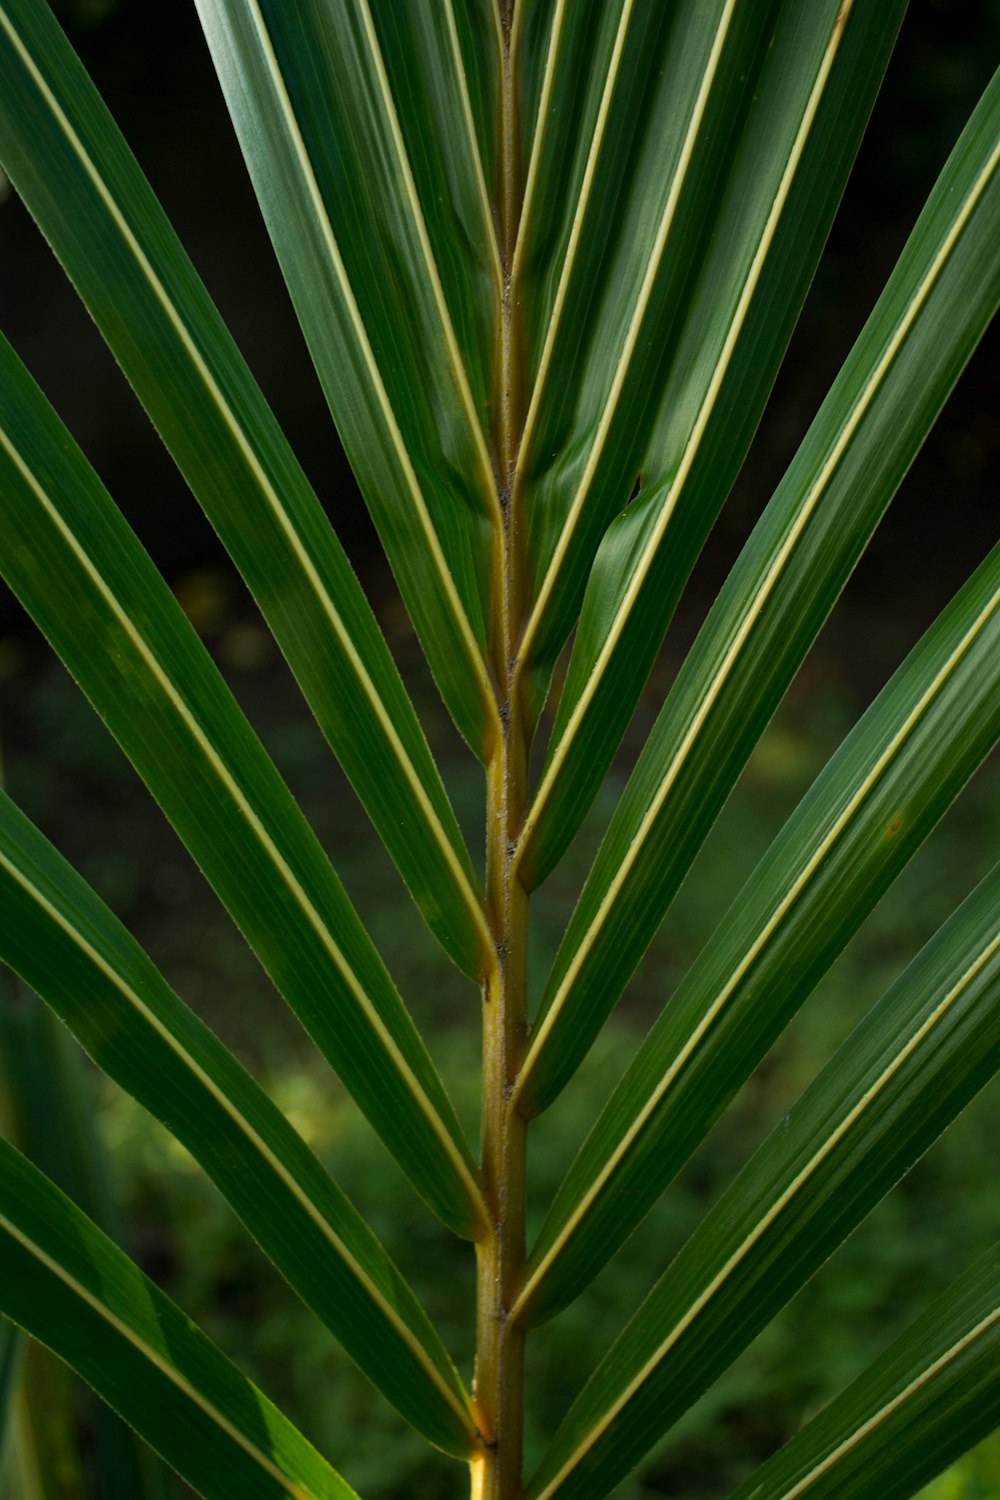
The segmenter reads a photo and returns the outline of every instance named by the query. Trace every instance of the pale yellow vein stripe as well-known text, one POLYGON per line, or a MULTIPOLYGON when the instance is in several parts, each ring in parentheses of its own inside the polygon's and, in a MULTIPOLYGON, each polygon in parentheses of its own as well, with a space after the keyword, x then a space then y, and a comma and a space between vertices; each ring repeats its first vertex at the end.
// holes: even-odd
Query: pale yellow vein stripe
MULTIPOLYGON (((524 246, 529 230, 530 215, 534 204, 546 125, 550 116, 550 106, 559 48, 563 34, 567 0, 557 0, 550 31, 528 166, 515 246, 511 264, 511 283, 516 286, 520 279, 524 246)), ((511 41, 512 55, 519 40, 524 9, 523 4, 516 7, 511 41)))
POLYGON ((865 1439, 870 1434, 927 1385, 986 1333, 1000 1320, 1000 1307, 985 1317, 930 1364, 901 1391, 868 1419, 791 1489, 784 1492, 774 1500, 795 1500, 865 1439))
POLYGON ((22 869, 0 851, 0 865, 113 986, 168 1047, 222 1109, 306 1213, 367 1294, 378 1311, 423 1368, 427 1376, 472 1435, 476 1432, 469 1410, 444 1378, 423 1344, 334 1229, 325 1215, 278 1155, 261 1136, 224 1089, 207 1072, 169 1028, 143 1000, 118 969, 114 967, 54 903, 49 900, 22 869))
POLYGON ((758 1243, 858 1121, 877 1101, 894 1077, 948 1013, 980 972, 1000 949, 999 933, 975 959, 963 975, 844 1117, 773 1203, 692 1304, 621 1394, 601 1416, 554 1479, 536 1499, 541 1500, 554 1493, 569 1472, 594 1445, 721 1288, 733 1272, 758 1243))
POLYGON ((491 261, 495 280, 498 318, 503 288, 503 272, 496 229, 475 126, 468 81, 454 10, 454 0, 445 0, 445 13, 454 65, 460 93, 462 114, 483 220, 485 236, 491 251, 491 261))
POLYGON ((662 502, 660 513, 590 672, 543 777, 519 843, 518 861, 530 844, 532 830, 540 818, 570 752, 575 737, 589 709, 643 587, 701 445, 750 308, 827 83, 850 4, 846 4, 817 74, 794 142, 711 379, 675 475, 662 502))
POLYGON ((368 0, 356 0, 376 77, 385 117, 396 155, 402 184, 425 266, 449 359, 481 472, 483 492, 498 530, 504 525, 493 466, 475 404, 463 358, 457 340, 419 197, 368 0))
POLYGON ((976 619, 907 716, 824 835, 724 985, 627 1130, 603 1168, 588 1187, 554 1243, 523 1288, 517 1303, 523 1306, 572 1237, 591 1206, 625 1158, 660 1103, 696 1051, 727 1003, 830 855, 922 719, 1000 605, 999 591, 976 619))
MULTIPOLYGON (((94 1311, 197 1407, 283 1489, 296 1500, 315 1500, 315 1490, 303 1488, 291 1479, 177 1369, 128 1324, 117 1315, 15 1223, 0 1212, 0 1227, 68 1288, 79 1299, 94 1311)), ((243 1382, 244 1378, 234 1370, 234 1374, 243 1382)))
POLYGON ((409 453, 381 375, 312 166, 259 5, 258 0, 246 0, 289 141, 327 253, 342 294, 348 318, 401 469, 406 486, 418 516, 434 566, 441 579, 444 594, 456 622, 485 705, 491 711, 494 731, 499 734, 499 716, 495 695, 484 660, 446 560, 409 453))
MULTIPOLYGON (((526 455, 537 418, 538 410, 582 235, 588 206, 623 56, 635 0, 624 0, 597 116, 555 296, 524 425, 519 452, 518 471, 522 455, 526 455)), ((554 35, 550 45, 549 57, 554 74, 553 46, 558 46, 560 37, 554 35)), ((551 91, 552 80, 547 61, 544 87, 551 91)), ((514 260, 515 272, 517 267, 517 252, 524 240, 520 234, 514 260)), ((537 171, 537 158, 534 153, 532 165, 537 171)))
POLYGON ((974 184, 856 404, 838 436, 812 488, 806 496, 755 595, 740 621, 715 675, 701 699, 696 712, 585 935, 550 1006, 532 1039, 514 1096, 520 1093, 567 997, 625 883, 670 792, 738 661, 746 642, 777 585, 832 477, 922 308, 946 264, 1000 160, 1000 146, 997 146, 974 184))
POLYGON ((485 1216, 479 1189, 455 1142, 325 922, 242 789, 171 678, 85 550, 6 433, 0 430, 0 443, 70 551, 118 623, 128 641, 204 759, 205 764, 218 779, 341 976, 349 992, 433 1132, 476 1213, 482 1220, 485 1216))
MULTIPOLYGON (((519 656, 520 663, 527 662, 596 473, 622 395, 690 165, 735 9, 738 0, 726 0, 708 59, 653 246, 589 456, 523 635, 519 656)), ((562 277, 525 425, 521 454, 526 453, 551 355, 550 339, 554 342, 556 322, 561 315, 565 294, 562 277)), ((579 238, 579 229, 574 222, 573 253, 579 238)), ((622 23, 631 9, 632 0, 627 0, 622 23)), ((582 212, 577 216, 582 230, 582 212)), ((596 168, 596 154, 591 158, 596 168)))
POLYGON ((185 352, 226 425, 254 481, 283 532, 294 555, 335 634, 386 741, 403 774, 433 840, 452 873, 458 893, 478 932, 488 954, 493 944, 479 900, 461 860, 439 818, 421 778, 407 752, 396 727, 314 563, 272 483, 183 320, 100 173, 4 10, 0 10, 0 21, 34 83, 82 166, 173 328, 185 352))

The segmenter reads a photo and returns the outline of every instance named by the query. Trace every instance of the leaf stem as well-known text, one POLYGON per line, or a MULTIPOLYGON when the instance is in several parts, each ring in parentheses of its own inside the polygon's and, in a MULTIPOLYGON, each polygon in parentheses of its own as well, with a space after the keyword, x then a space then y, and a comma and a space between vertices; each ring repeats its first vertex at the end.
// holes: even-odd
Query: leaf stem
POLYGON ((490 1222, 490 1232, 478 1242, 477 1351, 474 1391, 481 1431, 487 1442, 486 1456, 473 1472, 473 1500, 516 1500, 521 1494, 524 1329, 509 1316, 523 1279, 525 1256, 525 1196, 526 1122, 511 1104, 526 1045, 527 893, 518 879, 514 859, 526 801, 527 757, 526 720, 510 690, 513 677, 513 633, 520 623, 519 595, 522 578, 513 526, 505 527, 502 585, 502 633, 511 666, 506 674, 507 697, 500 710, 502 734, 487 769, 487 915, 496 939, 495 961, 483 987, 482 1190, 490 1222))
POLYGON ((500 707, 501 735, 487 768, 486 882, 487 919, 495 936, 495 960, 483 986, 482 1190, 490 1222, 489 1232, 478 1244, 477 1353, 474 1391, 481 1429, 488 1444, 485 1460, 473 1474, 473 1500, 517 1500, 521 1493, 524 1330, 509 1316, 523 1279, 525 1256, 525 1190, 526 1122, 511 1104, 526 1045, 527 893, 518 877, 514 856, 525 813, 528 753, 527 721, 512 690, 516 665, 516 638, 521 626, 523 574, 514 519, 508 512, 501 552, 498 644, 506 696, 500 707))
POLYGON ((526 1124, 509 1103, 523 1054, 526 1030, 526 931, 527 897, 512 870, 510 852, 523 809, 525 756, 523 740, 508 717, 503 744, 488 768, 488 825, 487 896, 498 935, 496 964, 484 987, 482 1150, 483 1191, 491 1221, 491 1231, 478 1245, 477 1353, 475 1398, 488 1448, 481 1479, 481 1500, 516 1500, 521 1492, 524 1331, 509 1318, 523 1275, 525 1252, 525 1170, 526 1124))
POLYGON ((487 766, 486 907, 497 953, 483 991, 482 1186, 491 1229, 478 1245, 477 1349, 474 1393, 486 1452, 472 1464, 472 1500, 519 1500, 522 1488, 524 1330, 509 1316, 523 1278, 525 1255, 525 1191, 526 1123, 510 1105, 526 1045, 527 895, 517 876, 514 859, 525 812, 527 791, 528 724, 513 689, 525 606, 525 572, 520 524, 509 493, 520 433, 521 366, 516 303, 512 296, 511 271, 520 184, 510 37, 511 9, 501 4, 502 69, 497 229, 503 280, 499 307, 494 441, 503 527, 498 537, 494 595, 493 661, 498 689, 501 734, 487 766))

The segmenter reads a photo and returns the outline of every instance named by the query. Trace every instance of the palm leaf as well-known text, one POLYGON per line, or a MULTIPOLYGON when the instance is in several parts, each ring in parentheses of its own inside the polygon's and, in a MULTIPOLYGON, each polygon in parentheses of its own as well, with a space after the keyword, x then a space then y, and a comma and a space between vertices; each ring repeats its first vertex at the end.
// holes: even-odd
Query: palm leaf
POLYGON ((423 1042, 318 842, 169 590, 88 464, 8 346, 0 339, 0 464, 10 525, 0 557, 0 570, 57 649, 142 774, 278 986, 426 1200, 458 1232, 472 1237, 482 1222, 481 1200, 468 1147, 423 1042))
MULTIPOLYGON (((541 780, 528 816, 520 859, 521 877, 534 886, 547 876, 574 836, 618 745, 691 567, 738 470, 813 271, 893 39, 896 10, 882 6, 830 7, 827 22, 789 6, 774 18, 767 54, 742 120, 724 155, 728 175, 707 213, 714 230, 697 255, 698 266, 660 316, 670 332, 660 357, 665 363, 634 496, 604 532, 588 580, 569 669, 560 696, 541 780)), ((669 252, 672 215, 667 215, 660 280, 680 269, 669 252)))
POLYGON ((948 1290, 865 1371, 734 1494, 733 1500, 829 1500, 847 1494, 878 1494, 888 1500, 905 1500, 1000 1423, 1000 1250, 993 1248, 948 1290))
POLYGON ((500 299, 499 263, 478 148, 460 99, 460 47, 446 7, 373 6, 362 0, 331 8, 311 0, 199 0, 198 8, 247 163, 327 400, 442 694, 461 732, 484 758, 499 736, 488 627, 494 549, 502 524, 487 422, 493 356, 492 335, 500 299), (433 95, 413 88, 415 53, 441 85, 433 95), (453 225, 457 221, 467 249, 460 263, 454 257, 453 225), (435 131, 434 112, 445 110, 445 134, 435 131))
POLYGON ((0 123, 5 167, 64 265, 196 496, 253 591, 327 737, 431 927, 453 959, 478 978, 492 950, 472 867, 424 736, 364 595, 298 463, 116 126, 47 8, 26 0, 5 0, 0 7, 0 123))
MULTIPOLYGON (((677 988, 564 1178, 530 1255, 526 1254, 527 1127, 570 1079, 620 996, 1000 298, 1000 74, 985 92, 873 312, 679 672, 589 872, 529 1028, 528 898, 568 850, 620 743, 691 569, 742 464, 826 238, 905 9, 905 0, 439 0, 193 0, 321 387, 448 713, 486 770, 486 861, 482 889, 427 742, 368 604, 314 494, 106 109, 42 0, 0 0, 0 156, 250 589, 425 921, 460 970, 483 985, 482 1149, 478 1169, 426 1046, 325 853, 175 600, 60 421, 0 339, 0 567, 128 755, 266 969, 426 1202, 455 1233, 477 1242, 476 1356, 471 1391, 385 1250, 286 1120, 37 829, 0 796, 0 949, 105 1069, 185 1144, 289 1283, 420 1435, 470 1466, 474 1500, 599 1500, 676 1423, 1000 1067, 1000 866, 922 949, 702 1221, 580 1392, 527 1487, 522 1483, 525 1336, 588 1285, 662 1192, 1000 737, 1000 545, 995 548, 902 665, 810 790, 677 988), (547 750, 531 753, 557 658, 573 637, 547 750)), ((10 1147, 0 1145, 0 1315, 10 1315, 82 1374, 204 1495, 349 1496, 339 1477, 57 1188, 10 1147)), ((910 1493, 998 1415, 995 1255, 968 1276, 738 1494, 910 1493)))
POLYGON ((77 1370, 207 1500, 230 1500, 235 1493, 259 1500, 349 1500, 354 1493, 288 1422, 145 1276, 52 1184, 5 1141, 0 1141, 0 1309, 77 1370))
POLYGON ((317 1313, 382 1393, 431 1441, 463 1458, 477 1445, 469 1399, 450 1360, 414 1296, 376 1238, 279 1111, 221 1043, 178 999, 140 948, 98 898, 0 792, 0 957, 23 975, 69 1026, 101 1067, 171 1129, 214 1180, 252 1234, 305 1302, 317 1313))
POLYGON ((520 1301, 525 1315, 545 1316, 570 1299, 592 1277, 639 1222, 1000 736, 1000 550, 998 546, 910 655, 838 751, 764 857, 653 1028, 600 1116, 553 1205, 529 1261, 520 1301))
POLYGON ((1000 75, 986 94, 944 171, 888 286, 784 479, 749 540, 669 694, 610 824, 548 978, 520 1085, 523 1109, 536 1111, 548 1105, 578 1065, 646 948, 747 758, 813 640, 1000 299, 1000 251, 995 230, 1000 193, 1000 75))
POLYGON ((597 1369, 566 1418, 528 1491, 531 1500, 560 1496, 599 1500, 735 1357, 1000 1067, 1000 873, 998 866, 937 934, 855 1032, 707 1216, 597 1369))
MULTIPOLYGON (((546 57, 546 83, 563 108, 535 128, 515 274, 523 267, 526 359, 533 378, 518 467, 535 596, 523 643, 522 669, 535 679, 536 699, 576 615, 601 536, 638 487, 638 503, 589 587, 616 619, 610 637, 581 639, 559 709, 554 742, 595 692, 600 767, 587 778, 582 747, 575 780, 595 791, 650 665, 679 589, 738 469, 810 277, 876 91, 903 7, 826 0, 807 15, 794 3, 645 5, 555 6, 546 57), (606 594, 621 595, 626 581, 640 597, 627 603, 642 613, 621 643, 622 678, 599 693, 594 655, 599 646, 613 662, 626 621, 606 594), (672 558, 641 585, 668 525, 672 558), (738 385, 741 409, 733 416, 728 391, 738 385), (692 469, 703 437, 706 461, 692 469), (808 194, 809 215, 796 211, 808 194)), ((563 810, 578 827, 572 797, 563 810)))

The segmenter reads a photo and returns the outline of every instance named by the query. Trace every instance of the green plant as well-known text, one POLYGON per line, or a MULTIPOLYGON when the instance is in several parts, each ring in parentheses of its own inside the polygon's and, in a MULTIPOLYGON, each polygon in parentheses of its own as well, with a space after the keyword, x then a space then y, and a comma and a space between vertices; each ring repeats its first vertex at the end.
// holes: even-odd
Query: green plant
MULTIPOLYGON (((813 271, 900 23, 902 0, 620 0, 494 5, 493 0, 197 0, 207 39, 314 362, 444 703, 486 771, 486 862, 482 889, 433 758, 370 609, 314 495, 102 103, 41 0, 0 0, 0 155, 258 602, 316 717, 431 930, 460 971, 483 987, 482 1160, 475 1162, 428 1051, 320 845, 165 584, 82 455, 10 349, 0 351, 0 473, 5 503, 1 569, 149 785, 271 977, 431 1210, 476 1252, 479 1287, 474 1395, 469 1392, 419 1303, 372 1233, 265 1093, 181 1002, 102 902, 8 800, 0 804, 0 956, 54 1007, 98 1063, 185 1143, 286 1278, 379 1389, 429 1442, 468 1464, 479 1500, 520 1496, 525 1333, 570 1303, 639 1223, 1000 735, 1000 547, 992 552, 917 646, 821 774, 678 987, 582 1146, 532 1247, 524 1243, 526 1135, 585 1058, 995 306, 1000 285, 1000 79, 994 80, 951 156, 888 285, 704 624, 616 806, 528 1028, 527 900, 565 854, 609 767, 691 568, 740 467, 813 271), (576 630, 543 761, 533 776, 529 756, 559 656, 576 630)), ((1000 1066, 1000 870, 994 871, 926 945, 709 1212, 586 1383, 526 1486, 531 1500, 598 1500, 691 1405, 1000 1066)), ((204 1496, 341 1496, 352 1492, 302 1436, 38 1169, 7 1145, 0 1150, 0 1309, 69 1362, 204 1496)), ((910 1495, 1000 1419, 1000 1259, 994 1250, 737 1493, 741 1496, 910 1495)))

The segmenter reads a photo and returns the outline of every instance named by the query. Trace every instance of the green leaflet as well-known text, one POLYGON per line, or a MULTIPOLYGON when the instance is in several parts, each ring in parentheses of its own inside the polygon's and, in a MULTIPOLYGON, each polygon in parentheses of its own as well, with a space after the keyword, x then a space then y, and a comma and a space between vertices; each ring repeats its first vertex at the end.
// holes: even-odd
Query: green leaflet
POLYGON ((876 1494, 886 1500, 905 1500, 1000 1423, 1000 1247, 994 1247, 951 1287, 864 1372, 740 1488, 731 1500, 835 1500, 847 1494, 876 1494))
POLYGON ((662 1013, 600 1116, 563 1184, 531 1254, 521 1297, 522 1314, 539 1320, 566 1304, 606 1262, 651 1206, 1000 736, 1000 549, 999 545, 923 638, 837 752, 783 829, 662 1013))
POLYGON ((543 1110, 571 1076, 634 970, 748 757, 825 618, 1000 298, 1000 76, 987 92, 948 164, 868 324, 712 609, 657 719, 608 829, 548 978, 520 1085, 523 1110, 543 1110))
POLYGON ((334 7, 307 0, 198 0, 198 9, 261 206, 328 402, 443 697, 456 723, 476 752, 487 757, 500 729, 488 665, 493 555, 502 524, 488 428, 492 391, 492 343, 500 293, 499 264, 486 198, 474 113, 461 102, 461 40, 443 7, 403 7, 358 0, 334 7), (431 75, 441 86, 414 89, 431 75), (456 224, 464 252, 456 258, 456 224), (412 54, 432 60, 418 68, 412 54), (449 122, 443 143, 436 131, 449 122))
MULTIPOLYGON (((576 617, 601 535, 636 487, 656 488, 676 471, 702 394, 710 384, 739 282, 763 228, 759 202, 747 214, 745 150, 765 196, 783 169, 801 111, 825 58, 844 48, 812 146, 822 160, 820 198, 789 246, 781 235, 773 268, 782 290, 767 276, 753 325, 765 344, 739 356, 748 408, 720 425, 703 517, 677 518, 681 550, 669 591, 674 599, 745 452, 868 114, 903 7, 827 0, 808 9, 782 0, 717 0, 666 7, 624 0, 595 7, 556 6, 546 47, 546 80, 558 107, 542 116, 534 137, 515 279, 524 304, 529 395, 515 494, 527 527, 534 602, 522 645, 526 688, 533 705, 543 696, 552 665, 576 617), (705 328, 706 263, 717 301, 705 328), (693 328, 700 329, 694 360, 690 345, 693 328)), ((661 617, 651 612, 661 633, 669 616, 670 598, 661 617)), ((652 662, 644 645, 640 665, 652 662)))
MULTIPOLYGON (((471 135, 479 156, 485 183, 492 204, 498 167, 496 121, 500 113, 500 24, 498 12, 492 0, 445 0, 446 21, 457 37, 461 64, 456 67, 460 105, 464 118, 467 105, 472 124, 471 135)), ((492 250, 482 247, 488 257, 492 260, 492 250)), ((426 18, 422 15, 417 19, 423 25, 426 18)), ((473 161, 472 171, 479 171, 473 161)))
POLYGON ((483 972, 491 947, 471 864, 426 741, 363 592, 286 440, 100 97, 45 6, 25 0, 5 0, 0 6, 0 120, 4 165, 77 288, 196 496, 252 590, 328 739, 432 929, 452 958, 475 978, 483 972))
POLYGON ((563 1423, 531 1484, 528 1500, 600 1500, 738 1354, 1000 1067, 1000 867, 996 867, 924 949, 851 1036, 703 1221, 598 1367, 563 1423))
POLYGON ((164 582, 84 458, 11 351, 0 340, 0 470, 8 522, 0 549, 0 570, 53 644, 136 765, 286 999, 428 1202, 457 1233, 475 1236, 482 1214, 472 1160, 433 1064, 376 951, 307 823, 164 582))
MULTIPOLYGON (((425 250, 413 245, 405 283, 408 289, 440 278, 441 294, 434 311, 419 302, 416 313, 424 333, 417 356, 424 361, 452 328, 457 347, 453 380, 456 407, 465 401, 460 384, 468 379, 476 425, 489 432, 501 269, 493 217, 491 190, 480 150, 486 108, 496 111, 496 96, 484 97, 490 63, 496 66, 495 30, 483 8, 447 0, 438 6, 401 6, 390 0, 356 0, 358 62, 374 72, 370 81, 391 132, 393 113, 398 121, 402 173, 412 172, 412 186, 401 175, 398 196, 383 182, 385 199, 396 198, 390 208, 383 200, 374 215, 367 204, 369 235, 374 218, 385 233, 387 217, 393 219, 393 242, 427 239, 425 250), (471 73, 465 62, 469 50, 473 50, 471 73)), ((327 27, 322 7, 312 7, 314 34, 326 36, 331 81, 344 93, 356 83, 337 77, 343 65, 341 47, 348 28, 327 27)), ((495 485, 492 461, 487 459, 474 431, 467 472, 471 479, 479 463, 487 510, 492 510, 495 485)), ((408 322, 414 318, 412 299, 404 304, 408 322)), ((345 225, 345 238, 361 227, 345 225)))
POLYGON ((289 1422, 69 1199, 8 1144, 0 1140, 0 1309, 78 1371, 207 1500, 231 1500, 234 1495, 263 1500, 348 1500, 355 1494, 289 1422))
MULTIPOLYGON (((663 363, 644 451, 635 461, 640 492, 608 527, 597 550, 539 785, 526 825, 519 869, 532 887, 542 881, 566 850, 600 784, 637 701, 686 578, 738 471, 799 311, 875 96, 903 6, 863 2, 852 6, 784 6, 777 15, 752 96, 725 153, 722 182, 709 210, 714 232, 696 259, 696 270, 673 295, 683 299, 659 357, 663 363)), ((663 246, 660 279, 676 278, 679 269, 671 250, 672 223, 663 246)))
POLYGON ((317 1313, 377 1387, 428 1440, 465 1458, 477 1442, 468 1396, 433 1328, 384 1249, 288 1122, 225 1047, 178 999, 149 959, 103 903, 20 812, 0 792, 0 958, 21 973, 72 1030, 100 1067, 169 1127, 207 1171, 263 1249, 306 1303, 317 1313))
POLYGON ((529 392, 513 496, 526 527, 533 607, 521 643, 521 670, 533 673, 530 696, 540 700, 550 668, 578 612, 580 597, 601 533, 627 499, 637 470, 646 413, 640 391, 649 392, 656 380, 655 348, 671 323, 670 290, 676 307, 678 288, 656 283, 661 223, 675 230, 671 266, 688 266, 712 197, 716 160, 745 102, 738 73, 755 64, 762 37, 759 20, 730 0, 665 8, 626 3, 600 7, 600 19, 561 17, 550 39, 553 95, 571 100, 563 127, 535 132, 539 158, 531 197, 522 216, 518 287, 529 312, 525 334, 529 392), (584 27, 595 32, 587 69, 571 77, 584 27), (627 191, 639 180, 649 185, 629 220, 627 191), (676 223, 684 181, 697 188, 676 223), (551 204, 547 191, 554 176, 560 180, 551 204), (577 194, 564 196, 566 187, 579 181, 577 194))

